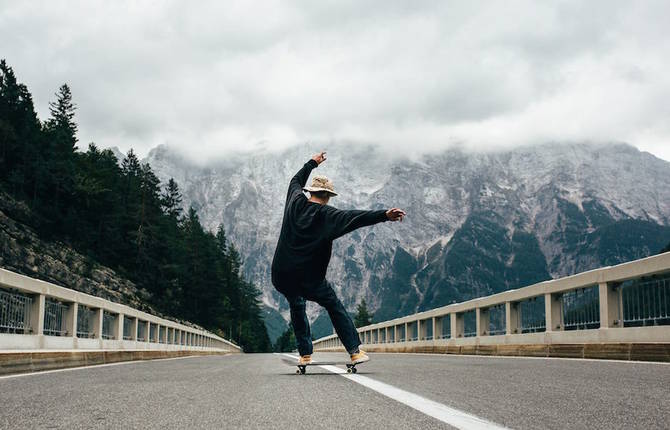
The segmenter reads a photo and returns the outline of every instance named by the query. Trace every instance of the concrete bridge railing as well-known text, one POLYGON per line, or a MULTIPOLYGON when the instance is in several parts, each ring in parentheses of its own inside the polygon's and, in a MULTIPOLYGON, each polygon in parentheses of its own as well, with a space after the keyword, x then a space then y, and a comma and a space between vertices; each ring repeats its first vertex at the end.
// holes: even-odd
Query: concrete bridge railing
MULTIPOLYGON (((659 255, 541 283, 370 325, 358 329, 365 350, 383 352, 430 352, 472 354, 583 357, 670 361, 670 252, 659 255)), ((314 341, 316 351, 342 351, 341 343, 335 334, 314 341)))
MULTIPOLYGON (((140 355, 145 358, 169 356, 158 352, 178 352, 182 355, 189 352, 217 353, 224 352, 242 352, 239 346, 210 332, 161 318, 123 305, 5 270, 0 268, 0 356, 0 367, 2 356, 7 357, 7 353, 21 354, 28 352, 71 351, 138 352, 148 352, 140 355)), ((119 357, 133 358, 128 354, 115 354, 119 357)))

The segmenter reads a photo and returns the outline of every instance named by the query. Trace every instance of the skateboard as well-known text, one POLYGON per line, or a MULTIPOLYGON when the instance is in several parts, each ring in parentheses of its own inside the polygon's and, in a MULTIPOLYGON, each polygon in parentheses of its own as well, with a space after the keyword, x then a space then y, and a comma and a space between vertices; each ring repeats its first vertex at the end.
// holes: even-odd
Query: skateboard
POLYGON ((350 361, 314 361, 311 363, 304 365, 298 365, 296 360, 291 359, 282 357, 282 361, 286 364, 298 367, 295 373, 304 375, 306 372, 306 367, 310 366, 321 365, 346 365, 347 369, 347 373, 357 373, 356 366, 363 363, 352 364, 350 361))

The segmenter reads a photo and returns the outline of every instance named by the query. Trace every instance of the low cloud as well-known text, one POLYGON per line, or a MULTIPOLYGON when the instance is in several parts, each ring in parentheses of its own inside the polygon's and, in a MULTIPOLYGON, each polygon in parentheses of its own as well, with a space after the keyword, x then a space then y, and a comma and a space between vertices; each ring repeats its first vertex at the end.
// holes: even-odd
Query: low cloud
POLYGON ((552 141, 626 141, 670 161, 669 57, 668 52, 670 4, 666 2, 573 1, 563 2, 350 2, 71 2, 49 1, 44 3, 0 1, 0 35, 2 54, 33 93, 41 118, 48 116, 48 104, 60 83, 69 82, 77 104, 81 146, 91 141, 145 154, 152 146, 168 143, 201 160, 224 155, 232 150, 279 149, 308 140, 328 142, 342 140, 384 144, 394 151, 415 152, 434 151, 454 144, 484 150, 552 141))

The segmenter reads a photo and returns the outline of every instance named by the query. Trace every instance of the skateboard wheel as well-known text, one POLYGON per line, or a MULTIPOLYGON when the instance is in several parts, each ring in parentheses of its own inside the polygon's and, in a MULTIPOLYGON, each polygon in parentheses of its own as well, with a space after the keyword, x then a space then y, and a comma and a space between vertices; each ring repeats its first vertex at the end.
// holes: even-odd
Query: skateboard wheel
POLYGON ((296 374, 301 374, 302 373, 300 369, 296 369, 296 374))
POLYGON ((351 367, 348 367, 347 369, 347 373, 352 373, 353 371, 351 367))
POLYGON ((355 373, 353 374, 357 373, 357 369, 354 367, 352 368, 351 369, 352 373, 355 373))

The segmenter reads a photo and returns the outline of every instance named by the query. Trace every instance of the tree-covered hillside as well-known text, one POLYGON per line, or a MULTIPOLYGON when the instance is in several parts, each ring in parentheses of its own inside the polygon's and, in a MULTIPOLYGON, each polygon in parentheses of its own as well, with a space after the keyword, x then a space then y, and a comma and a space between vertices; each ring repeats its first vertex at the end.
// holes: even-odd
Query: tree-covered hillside
POLYGON ((237 342, 247 351, 266 351, 271 347, 263 322, 257 288, 240 276, 241 257, 221 227, 215 235, 204 229, 194 209, 182 214, 181 195, 177 183, 171 180, 163 188, 149 164, 142 164, 132 150, 121 165, 111 150, 100 150, 92 142, 84 153, 77 146, 76 106, 69 87, 62 84, 50 106, 50 118, 43 122, 37 117, 31 95, 26 86, 18 82, 13 70, 3 59, 0 63, 0 186, 13 197, 26 203, 32 211, 31 219, 24 220, 37 230, 43 239, 56 239, 70 245, 88 257, 114 269, 150 293, 152 304, 166 314, 191 321, 237 342))

